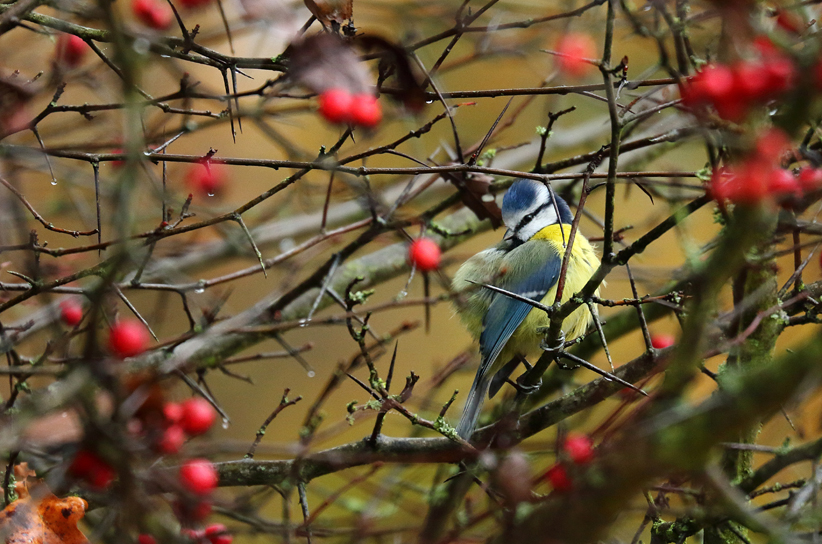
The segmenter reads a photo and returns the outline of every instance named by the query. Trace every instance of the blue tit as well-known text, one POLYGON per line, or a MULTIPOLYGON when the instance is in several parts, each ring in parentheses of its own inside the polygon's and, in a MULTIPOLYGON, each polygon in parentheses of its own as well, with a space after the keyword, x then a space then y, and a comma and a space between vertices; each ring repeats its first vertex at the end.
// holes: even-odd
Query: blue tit
MULTIPOLYGON (((489 284, 532 299, 548 306, 554 303, 557 284, 573 217, 567 203, 540 182, 517 178, 503 198, 502 217, 507 230, 500 243, 475 255, 463 264, 454 277, 452 287, 454 291, 470 293, 457 309, 463 323, 472 335, 479 338, 481 361, 456 432, 464 439, 469 439, 476 426, 486 395, 494 396, 516 366, 506 365, 509 361, 538 353, 543 335, 537 329, 550 326, 549 316, 526 303, 476 285, 489 284)), ((565 302, 584 287, 600 264, 593 247, 578 231, 570 255, 561 302, 565 302)), ((571 340, 584 334, 594 318, 586 305, 582 305, 564 320, 562 328, 567 340, 571 340)))

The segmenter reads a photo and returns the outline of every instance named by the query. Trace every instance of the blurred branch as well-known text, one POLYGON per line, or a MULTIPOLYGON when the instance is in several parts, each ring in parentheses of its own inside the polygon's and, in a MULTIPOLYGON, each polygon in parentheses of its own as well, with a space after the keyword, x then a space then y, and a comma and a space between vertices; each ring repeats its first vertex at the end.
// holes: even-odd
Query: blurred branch
POLYGON ((822 355, 822 335, 818 331, 809 343, 764 367, 749 371, 729 371, 725 382, 727 386, 699 405, 690 406, 680 403, 665 410, 642 413, 621 431, 620 435, 600 450, 594 464, 575 475, 573 490, 565 496, 555 495, 539 506, 518 525, 496 538, 495 542, 542 542, 545 534, 551 534, 552 539, 573 544, 595 541, 604 534, 626 502, 652 479, 670 472, 699 470, 708 460, 712 446, 733 437, 741 430, 779 410, 780 406, 799 392, 809 393, 818 387, 822 372, 816 363, 822 355), (586 518, 586 512, 598 512, 596 519, 586 518), (589 519, 589 523, 580 524, 579 519, 589 519))

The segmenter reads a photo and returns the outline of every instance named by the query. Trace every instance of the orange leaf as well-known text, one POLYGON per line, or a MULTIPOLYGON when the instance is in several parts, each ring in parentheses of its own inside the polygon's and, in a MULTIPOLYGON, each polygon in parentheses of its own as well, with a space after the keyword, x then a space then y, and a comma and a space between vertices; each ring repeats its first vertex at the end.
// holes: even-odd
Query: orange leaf
POLYGON ((29 497, 15 501, 6 507, 0 514, 0 537, 8 544, 85 544, 89 542, 77 526, 78 521, 84 517, 87 504, 84 499, 77 497, 68 497, 61 499, 48 492, 41 500, 37 501, 29 497))
POLYGON ((28 465, 25 461, 14 466, 13 470, 15 481, 15 491, 19 499, 23 499, 29 496, 28 481, 29 478, 36 478, 36 472, 28 467, 28 465))

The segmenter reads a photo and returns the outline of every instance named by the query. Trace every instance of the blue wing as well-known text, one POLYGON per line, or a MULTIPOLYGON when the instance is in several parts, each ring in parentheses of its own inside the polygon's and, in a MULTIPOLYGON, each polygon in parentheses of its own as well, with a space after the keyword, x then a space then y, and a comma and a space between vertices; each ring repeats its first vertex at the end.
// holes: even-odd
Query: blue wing
MULTIPOLYGON (((492 383, 491 370, 494 363, 512 335, 525 319, 533 307, 525 302, 521 302, 499 293, 494 293, 487 312, 483 320, 483 327, 480 339, 481 364, 469 393, 463 413, 457 427, 458 434, 465 439, 469 439, 476 425, 486 396, 492 383)), ((501 266, 507 268, 507 272, 496 285, 506 290, 538 301, 542 299, 557 282, 561 266, 561 257, 550 243, 532 241, 524 244, 510 251, 503 259, 501 266)), ((498 380, 493 384, 495 392, 514 368, 512 365, 502 380, 498 380)))
MULTIPOLYGON (((540 301, 557 282, 561 267, 561 256, 557 253, 552 244, 535 242, 528 242, 511 251, 505 260, 509 266, 509 272, 497 286, 508 291, 525 296, 533 300, 540 301), (527 267, 520 263, 529 263, 527 267)), ((533 307, 527 303, 519 301, 500 293, 495 293, 483 322, 483 330, 480 337, 480 348, 483 370, 488 371, 503 349, 514 332, 522 323, 533 307)))

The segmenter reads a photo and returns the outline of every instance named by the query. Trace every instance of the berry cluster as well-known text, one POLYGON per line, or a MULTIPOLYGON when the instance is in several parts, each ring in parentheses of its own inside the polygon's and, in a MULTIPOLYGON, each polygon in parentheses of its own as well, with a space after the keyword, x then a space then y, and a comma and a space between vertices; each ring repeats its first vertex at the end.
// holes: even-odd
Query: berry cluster
MULTIPOLYGON (((143 399, 127 426, 130 436, 134 438, 134 450, 144 453, 151 464, 156 464, 156 454, 175 454, 179 452, 186 437, 194 437, 206 433, 216 421, 216 412, 207 401, 201 398, 192 398, 179 403, 165 400, 165 391, 157 381, 142 375, 132 375, 124 382, 125 390, 134 397, 143 399)), ((178 471, 177 482, 173 490, 177 497, 174 502, 174 511, 184 525, 196 524, 208 517, 212 508, 211 494, 218 485, 218 474, 210 460, 199 458, 183 459, 178 471)), ((68 474, 90 488, 99 491, 105 491, 115 479, 116 472, 110 463, 91 447, 87 446, 79 451, 68 467, 68 474)), ((207 544, 230 544, 232 538, 223 526, 212 525, 197 533, 193 540, 207 544)), ((146 535, 140 542, 150 543, 154 537, 146 535)))
POLYGON ((91 488, 95 490, 101 491, 107 488, 115 479, 116 473, 112 466, 95 452, 89 449, 81 449, 77 453, 68 468, 68 474, 77 479, 82 481, 91 488))
POLYGON ((158 452, 165 454, 175 454, 179 452, 185 440, 186 435, 192 437, 206 433, 211 427, 216 419, 216 413, 209 403, 203 399, 198 397, 187 400, 180 404, 169 402, 162 407, 163 421, 163 433, 156 441, 155 446, 158 452))
POLYGON ((561 493, 569 492, 572 488, 572 480, 566 467, 567 461, 574 465, 580 466, 590 463, 594 458, 593 442, 588 435, 571 432, 562 443, 559 454, 566 461, 559 461, 548 469, 544 475, 545 480, 550 483, 554 490, 561 493))
POLYGON ((169 455, 178 453, 182 447, 186 437, 195 437, 206 433, 213 425, 216 419, 216 412, 208 401, 200 397, 191 398, 179 403, 166 400, 164 389, 155 381, 140 375, 133 375, 127 380, 126 385, 129 392, 133 394, 139 390, 139 394, 144 400, 134 414, 134 418, 129 423, 129 431, 144 444, 150 444, 157 453, 169 455))
POLYGON ((758 137, 751 151, 737 164, 720 168, 713 172, 710 182, 709 190, 712 197, 719 202, 730 201, 738 204, 753 205, 765 201, 773 201, 785 207, 789 208, 806 193, 815 192, 822 188, 822 170, 806 165, 795 174, 779 165, 785 157, 793 155, 788 137, 775 128, 764 132, 758 137))
POLYGON ((797 70, 791 57, 782 52, 767 39, 761 38, 754 41, 753 55, 730 66, 716 63, 708 65, 681 85, 680 90, 683 105, 702 113, 706 107, 712 107, 721 118, 735 122, 743 121, 753 107, 765 104, 792 89, 797 78, 797 70))
POLYGON ((352 94, 348 90, 341 88, 331 88, 321 93, 318 100, 319 112, 327 121, 336 124, 347 124, 369 128, 374 128, 381 122, 382 118, 381 106, 376 97, 367 93, 352 94))

